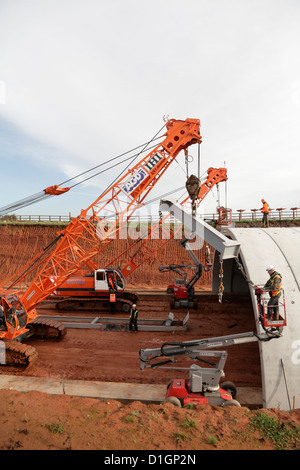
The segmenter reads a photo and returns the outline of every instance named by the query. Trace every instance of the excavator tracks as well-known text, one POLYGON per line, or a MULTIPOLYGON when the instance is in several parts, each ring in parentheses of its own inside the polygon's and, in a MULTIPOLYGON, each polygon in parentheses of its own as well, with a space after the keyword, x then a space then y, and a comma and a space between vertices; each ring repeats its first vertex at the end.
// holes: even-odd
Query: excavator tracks
POLYGON ((38 316, 30 325, 31 335, 42 338, 49 339, 61 339, 65 336, 67 332, 67 328, 61 323, 57 321, 49 319, 44 319, 38 316))
POLYGON ((5 345, 5 366, 22 367, 27 367, 31 365, 36 359, 38 354, 35 348, 26 344, 21 343, 14 341, 4 341, 5 345))
MULTIPOLYGON (((21 368, 25 368, 31 365, 37 358, 38 354, 35 348, 26 344, 15 341, 4 340, 5 346, 5 355, 4 366, 21 368)), ((40 318, 42 317, 37 317, 28 327, 30 330, 28 337, 34 336, 35 337, 47 339, 61 339, 67 334, 67 328, 61 323, 55 320, 40 318)))
MULTIPOLYGON (((63 299, 56 303, 56 309, 59 311, 87 311, 106 312, 106 313, 110 311, 110 305, 109 301, 104 301, 100 299, 95 299, 81 298, 76 297, 70 298, 63 299)), ((117 298, 115 312, 121 312, 128 313, 133 303, 131 300, 122 298, 117 298)))

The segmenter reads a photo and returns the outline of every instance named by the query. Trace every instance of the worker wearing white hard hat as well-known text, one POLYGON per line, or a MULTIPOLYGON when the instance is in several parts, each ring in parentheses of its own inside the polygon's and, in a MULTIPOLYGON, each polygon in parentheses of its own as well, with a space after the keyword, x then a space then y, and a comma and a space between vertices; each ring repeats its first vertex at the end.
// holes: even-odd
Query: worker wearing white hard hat
POLYGON ((130 331, 138 331, 137 321, 138 315, 138 311, 136 307, 136 304, 133 304, 130 310, 129 330, 130 331))
POLYGON ((270 266, 267 266, 266 271, 274 271, 275 269, 276 268, 272 265, 268 265, 270 266))
POLYGON ((264 290, 268 290, 270 297, 268 304, 268 320, 274 318, 274 320, 278 320, 279 314, 278 306, 279 302, 279 299, 281 295, 282 283, 282 277, 275 269, 274 265, 268 265, 266 270, 269 274, 270 278, 269 279, 264 286, 264 290))

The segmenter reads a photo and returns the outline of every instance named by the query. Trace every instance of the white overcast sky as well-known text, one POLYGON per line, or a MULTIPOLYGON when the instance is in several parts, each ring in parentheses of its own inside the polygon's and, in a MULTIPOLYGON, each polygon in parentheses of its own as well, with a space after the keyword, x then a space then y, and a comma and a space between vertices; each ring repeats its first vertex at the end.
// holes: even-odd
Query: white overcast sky
MULTIPOLYGON (((300 0, 150 0, 0 0, 0 115, 1 207, 73 176, 151 139, 162 126, 164 114, 175 119, 198 118, 201 122, 201 174, 211 167, 227 166, 229 179, 227 186, 228 204, 233 210, 259 208, 263 196, 272 208, 300 206, 300 0)), ((121 170, 115 169, 92 180, 92 184, 78 186, 67 194, 22 210, 26 214, 77 214, 92 203, 121 170)), ((185 184, 183 154, 169 171, 151 198, 185 184)), ((215 191, 204 201, 204 212, 214 212, 217 204, 215 191)), ((196 161, 197 149, 189 149, 196 161)))

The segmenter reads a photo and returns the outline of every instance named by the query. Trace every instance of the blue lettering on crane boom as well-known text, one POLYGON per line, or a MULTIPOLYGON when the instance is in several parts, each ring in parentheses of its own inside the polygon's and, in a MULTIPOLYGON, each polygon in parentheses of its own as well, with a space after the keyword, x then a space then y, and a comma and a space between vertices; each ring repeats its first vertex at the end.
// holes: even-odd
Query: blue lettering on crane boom
POLYGON ((122 187, 122 190, 128 195, 130 195, 140 184, 148 175, 148 171, 150 173, 157 164, 163 157, 163 156, 158 153, 155 153, 148 161, 144 166, 144 168, 142 167, 137 170, 125 183, 122 187), (146 169, 147 171, 144 170, 146 169))

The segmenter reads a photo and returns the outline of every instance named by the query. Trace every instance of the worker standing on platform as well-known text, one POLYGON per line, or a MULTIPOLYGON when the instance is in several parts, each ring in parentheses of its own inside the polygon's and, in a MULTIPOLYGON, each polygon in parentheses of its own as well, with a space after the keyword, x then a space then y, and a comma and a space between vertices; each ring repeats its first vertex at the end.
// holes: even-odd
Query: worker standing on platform
POLYGON ((260 201, 264 204, 263 205, 261 209, 261 210, 263 214, 263 220, 262 218, 263 223, 263 227, 269 227, 269 223, 268 218, 270 210, 269 211, 269 206, 265 200, 263 199, 260 201))
POLYGON ((279 316, 278 306, 279 302, 279 299, 281 295, 282 281, 282 276, 277 272, 276 272, 274 267, 275 266, 271 265, 266 268, 270 277, 264 286, 264 290, 269 291, 270 297, 268 304, 268 320, 271 320, 274 315, 274 320, 278 320, 279 316))
POLYGON ((136 304, 133 304, 130 310, 130 311, 129 330, 131 331, 136 330, 134 331, 138 331, 137 322, 138 315, 138 311, 136 307, 136 304))

